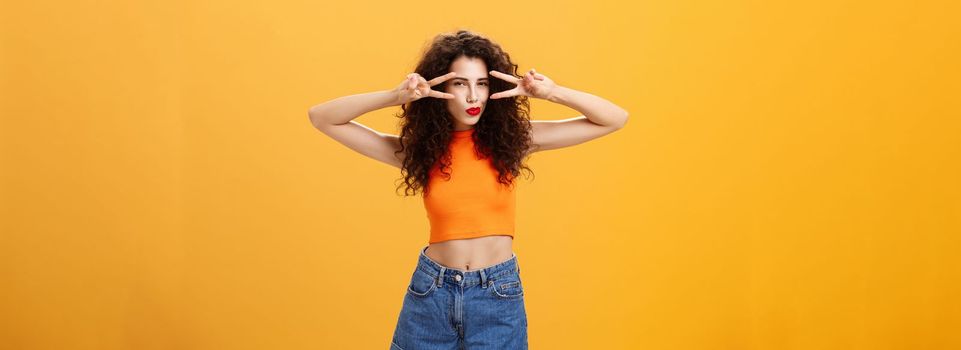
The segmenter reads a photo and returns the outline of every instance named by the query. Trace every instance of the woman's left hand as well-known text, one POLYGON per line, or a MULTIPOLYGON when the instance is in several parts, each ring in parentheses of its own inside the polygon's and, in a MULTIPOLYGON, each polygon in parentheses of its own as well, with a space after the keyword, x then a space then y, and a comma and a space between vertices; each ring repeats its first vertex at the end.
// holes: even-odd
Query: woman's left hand
POLYGON ((516 77, 493 70, 489 72, 489 74, 500 79, 517 85, 515 88, 490 95, 489 99, 496 99, 517 96, 529 96, 547 100, 557 86, 551 79, 531 69, 523 77, 516 77))

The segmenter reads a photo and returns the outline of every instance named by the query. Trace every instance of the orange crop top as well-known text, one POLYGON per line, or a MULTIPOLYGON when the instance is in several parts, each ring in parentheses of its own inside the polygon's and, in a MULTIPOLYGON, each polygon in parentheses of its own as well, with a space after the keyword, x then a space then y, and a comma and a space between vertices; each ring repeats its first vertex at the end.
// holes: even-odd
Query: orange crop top
POLYGON ((509 235, 513 240, 515 221, 515 191, 496 181, 499 174, 488 158, 482 158, 474 153, 473 129, 458 131, 454 131, 450 144, 451 164, 447 170, 450 174, 450 180, 441 172, 439 162, 430 171, 429 189, 424 198, 424 203, 430 225, 430 235, 429 244, 454 239, 460 239, 494 235, 509 235))

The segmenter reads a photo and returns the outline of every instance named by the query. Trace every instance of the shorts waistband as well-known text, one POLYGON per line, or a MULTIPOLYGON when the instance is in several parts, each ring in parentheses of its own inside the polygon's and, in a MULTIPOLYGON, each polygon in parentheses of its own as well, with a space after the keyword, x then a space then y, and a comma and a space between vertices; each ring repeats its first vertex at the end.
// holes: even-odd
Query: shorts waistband
POLYGON ((416 268, 434 277, 439 286, 444 282, 466 287, 472 285, 486 285, 489 280, 496 279, 505 275, 519 273, 519 266, 517 262, 517 254, 512 252, 512 256, 508 260, 483 268, 475 270, 464 270, 445 266, 429 258, 425 253, 429 246, 421 248, 419 256, 418 263, 416 268))

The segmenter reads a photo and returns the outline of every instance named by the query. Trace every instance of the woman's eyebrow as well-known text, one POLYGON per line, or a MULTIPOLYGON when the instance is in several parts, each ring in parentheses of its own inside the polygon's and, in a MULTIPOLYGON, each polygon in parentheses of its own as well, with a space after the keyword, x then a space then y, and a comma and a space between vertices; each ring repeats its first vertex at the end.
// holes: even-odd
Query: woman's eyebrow
MULTIPOLYGON (((468 80, 468 79, 461 77, 455 77, 451 79, 454 80, 468 80)), ((481 77, 483 78, 479 78, 478 80, 490 80, 486 77, 481 77)))

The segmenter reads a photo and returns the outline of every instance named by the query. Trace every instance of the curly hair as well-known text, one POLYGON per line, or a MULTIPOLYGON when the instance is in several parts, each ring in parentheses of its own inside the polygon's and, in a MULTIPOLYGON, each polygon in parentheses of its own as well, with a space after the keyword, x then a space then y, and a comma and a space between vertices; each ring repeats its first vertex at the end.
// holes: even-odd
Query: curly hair
MULTIPOLYGON (((400 149, 395 154, 403 152, 405 156, 401 169, 403 183, 396 188, 406 187, 403 195, 417 194, 417 189, 422 189, 425 197, 429 191, 430 171, 437 166, 449 181, 450 175, 451 156, 448 149, 454 126, 446 106, 448 100, 436 98, 422 98, 401 106, 402 111, 396 117, 401 118, 400 149)), ((498 182, 503 185, 513 187, 515 179, 522 169, 534 174, 523 162, 531 146, 531 126, 529 118, 530 105, 527 96, 513 96, 513 97, 488 100, 483 115, 474 126, 473 137, 475 154, 488 158, 498 173, 498 182)), ((498 44, 483 36, 466 30, 460 30, 455 33, 444 33, 437 35, 426 49, 414 72, 428 80, 448 73, 453 62, 461 56, 482 59, 489 71, 494 70, 520 76, 517 72, 518 66, 511 61, 510 57, 498 44)), ((489 83, 490 94, 511 89, 514 85, 500 79, 491 79, 489 83)), ((444 92, 444 83, 432 87, 432 89, 444 92)))

